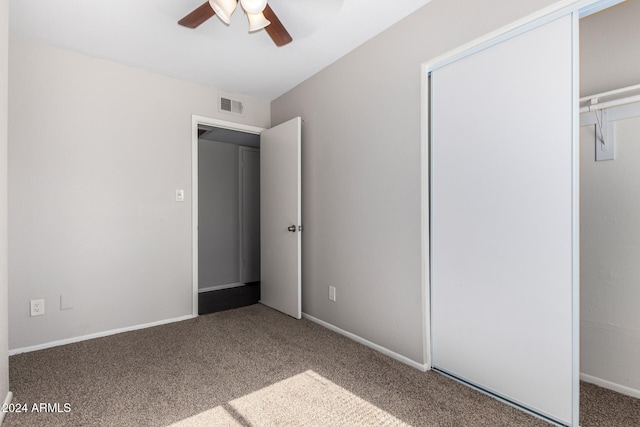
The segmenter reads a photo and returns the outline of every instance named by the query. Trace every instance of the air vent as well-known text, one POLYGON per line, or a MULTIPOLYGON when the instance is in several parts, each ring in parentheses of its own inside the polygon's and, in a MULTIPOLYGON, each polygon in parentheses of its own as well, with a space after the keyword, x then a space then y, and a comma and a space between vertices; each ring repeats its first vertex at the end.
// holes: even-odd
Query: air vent
POLYGON ((224 97, 220 97, 219 108, 220 111, 228 112, 234 114, 243 115, 243 103, 240 101, 231 99, 224 97))

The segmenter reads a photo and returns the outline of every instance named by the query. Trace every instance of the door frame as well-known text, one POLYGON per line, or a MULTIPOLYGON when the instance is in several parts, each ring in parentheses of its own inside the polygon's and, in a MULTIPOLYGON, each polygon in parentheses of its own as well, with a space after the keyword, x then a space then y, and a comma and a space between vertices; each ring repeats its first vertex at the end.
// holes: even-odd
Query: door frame
POLYGON ((192 316, 198 317, 198 276, 199 272, 198 253, 198 170, 198 125, 210 126, 252 134, 260 135, 266 128, 242 124, 229 121, 196 115, 192 115, 191 126, 191 144, 192 162, 191 166, 192 174, 191 202, 192 216, 192 316))
POLYGON ((243 267, 244 263, 243 263, 245 247, 244 242, 244 209, 245 209, 243 201, 244 189, 243 164, 243 152, 253 152, 260 153, 260 149, 252 147, 239 146, 239 211, 240 218, 239 223, 239 249, 240 271, 239 273, 240 283, 246 283, 245 270, 243 267))

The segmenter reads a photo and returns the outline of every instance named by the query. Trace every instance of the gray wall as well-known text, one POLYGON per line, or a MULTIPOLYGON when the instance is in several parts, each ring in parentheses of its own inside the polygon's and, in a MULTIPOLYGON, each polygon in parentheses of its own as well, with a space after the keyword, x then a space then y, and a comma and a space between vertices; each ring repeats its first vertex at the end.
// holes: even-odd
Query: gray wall
POLYGON ((303 243, 303 311, 419 363, 425 363, 423 340, 425 324, 422 311, 420 218, 421 198, 420 146, 421 142, 421 64, 465 43, 553 3, 549 0, 507 1, 489 1, 435 0, 274 101, 271 111, 273 125, 300 114, 306 121, 303 126, 303 222, 305 227, 303 243), (328 285, 337 287, 337 302, 328 301, 328 285))
POLYGON ((198 203, 198 217, 199 233, 198 237, 199 265, 199 278, 198 285, 200 289, 221 285, 236 283, 240 281, 239 242, 239 145, 212 141, 200 140, 198 151, 199 164, 198 169, 198 190, 199 194, 198 203))
MULTIPOLYGON (((214 110, 218 91, 15 38, 10 43, 9 141, 9 198, 10 345, 12 349, 185 315, 191 313, 190 202, 190 114, 237 120, 214 110), (47 316, 29 318, 28 299, 47 298, 47 316), (72 310, 59 311, 56 302, 62 292, 73 295, 75 306, 72 310), (184 206, 173 201, 174 189, 185 188, 187 196, 184 206)), ((303 250, 303 310, 308 313, 419 362, 424 362, 420 274, 420 63, 555 2, 553 0, 489 1, 435 0, 273 102, 271 109, 274 125, 299 114, 308 121, 303 128, 303 218, 306 229, 303 250), (338 287, 338 301, 330 304, 326 296, 329 283, 338 287)), ((268 102, 240 97, 248 108, 241 122, 265 128, 271 124, 268 102)))
MULTIPOLYGON (((640 263, 640 198, 640 116, 618 122, 614 124, 616 159, 612 161, 594 162, 594 126, 581 128, 581 371, 589 376, 588 380, 640 397, 640 263)), ((640 83, 640 27, 637 22, 640 15, 640 0, 627 0, 626 2, 581 21, 581 83, 583 96, 640 83)))
POLYGON ((9 390, 8 365, 8 274, 7 235, 7 157, 8 79, 8 55, 9 1, 0 1, 0 8, 0 402, 4 402, 9 390))
POLYGON ((627 0, 622 3, 596 14, 583 18, 580 22, 580 85, 581 97, 632 85, 640 84, 640 56, 637 55, 640 36, 640 27, 637 20, 640 15, 640 3, 636 0, 627 0))
POLYGON ((192 314, 191 145, 191 115, 195 114, 264 127, 270 126, 269 101, 233 95, 245 103, 245 116, 239 117, 218 113, 216 106, 220 91, 22 39, 11 38, 9 49, 9 201, 9 348, 15 349, 183 317, 192 314), (29 318, 29 299, 46 299, 46 315, 29 318), (74 308, 60 311, 60 294, 72 297, 74 308), (175 189, 185 189, 185 203, 174 202, 175 189))

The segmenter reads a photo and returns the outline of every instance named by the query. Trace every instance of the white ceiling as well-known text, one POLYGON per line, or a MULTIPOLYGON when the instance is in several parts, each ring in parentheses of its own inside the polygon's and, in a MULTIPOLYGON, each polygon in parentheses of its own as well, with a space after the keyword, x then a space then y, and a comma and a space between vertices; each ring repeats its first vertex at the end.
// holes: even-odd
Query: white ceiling
POLYGON ((228 91, 272 100, 419 8, 431 0, 396 0, 392 2, 364 0, 269 0, 269 4, 293 37, 293 42, 280 48, 275 46, 264 30, 249 35, 246 17, 240 9, 236 10, 228 27, 215 16, 196 29, 186 29, 176 22, 206 0, 54 0, 38 1, 12 0, 10 4, 10 30, 12 35, 33 39, 74 51, 228 91))

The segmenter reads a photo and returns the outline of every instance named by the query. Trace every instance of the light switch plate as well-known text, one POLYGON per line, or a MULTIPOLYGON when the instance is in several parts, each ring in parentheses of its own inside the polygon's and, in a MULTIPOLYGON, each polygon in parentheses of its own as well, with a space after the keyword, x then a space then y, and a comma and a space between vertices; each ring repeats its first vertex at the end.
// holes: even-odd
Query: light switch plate
POLYGON ((333 286, 329 286, 329 300, 332 301, 336 302, 336 288, 333 286))

